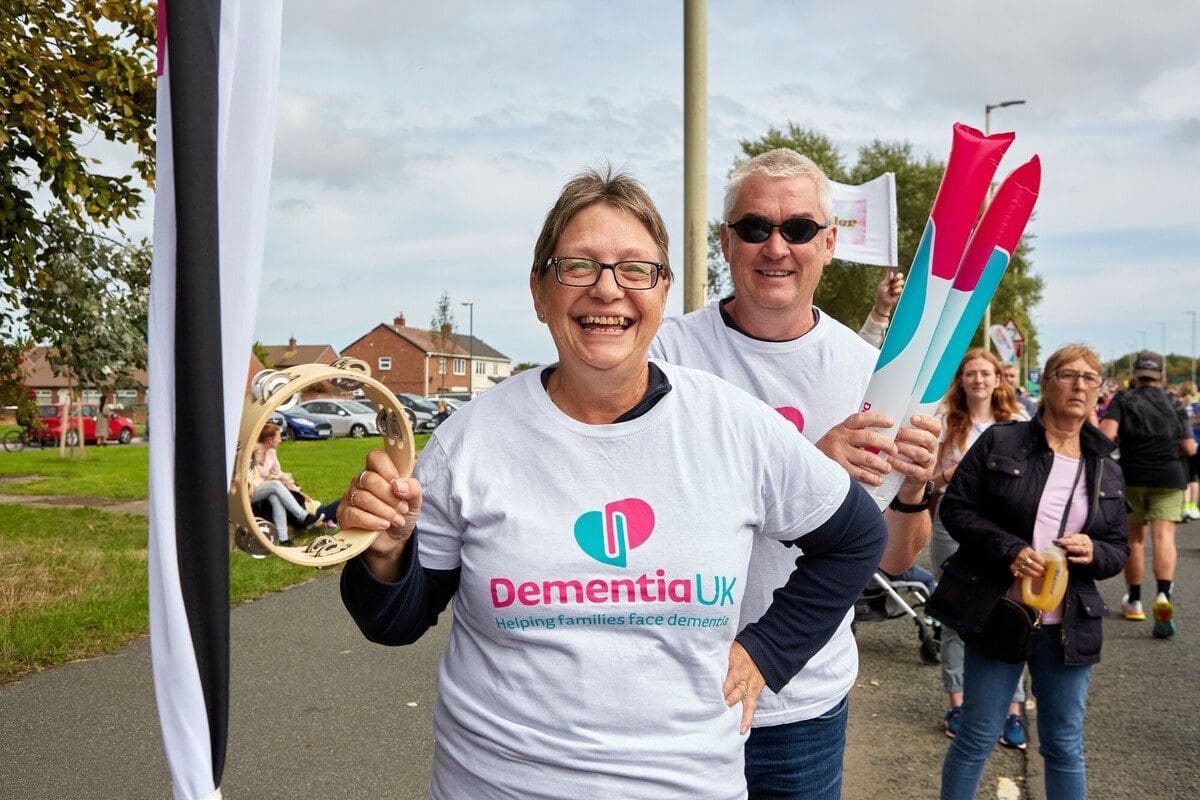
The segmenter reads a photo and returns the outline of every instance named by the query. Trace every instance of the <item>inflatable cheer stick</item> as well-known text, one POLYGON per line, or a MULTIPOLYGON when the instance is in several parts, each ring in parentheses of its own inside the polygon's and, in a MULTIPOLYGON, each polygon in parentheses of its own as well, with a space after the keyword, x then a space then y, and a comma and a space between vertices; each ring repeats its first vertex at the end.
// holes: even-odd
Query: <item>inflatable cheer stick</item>
POLYGON ((379 531, 342 529, 331 535, 321 535, 304 547, 280 543, 280 533, 270 521, 255 517, 251 505, 251 494, 245 478, 258 437, 273 412, 295 402, 301 391, 328 381, 345 390, 360 390, 378 406, 377 423, 387 453, 401 476, 409 477, 415 462, 414 440, 406 413, 391 390, 370 376, 368 364, 358 359, 342 358, 330 365, 306 364, 258 373, 252 381, 250 395, 244 404, 229 500, 230 535, 231 545, 257 558, 274 555, 297 565, 326 568, 348 560, 365 551, 378 535, 379 531))
MULTIPOLYGON (((931 340, 926 359, 916 380, 909 404, 902 417, 907 420, 914 414, 932 414, 947 390, 997 288, 1030 217, 1039 192, 1041 171, 1039 158, 1035 155, 1031 160, 1014 170, 1003 183, 970 240, 931 340)), ((880 506, 886 506, 899 489, 904 477, 893 470, 879 487, 866 487, 880 506)))
POLYGON ((950 156, 926 226, 861 406, 861 410, 888 414, 896 423, 886 433, 892 436, 898 429, 960 262, 967 241, 988 187, 1002 157, 1014 138, 1012 132, 985 136, 978 130, 956 122, 950 156))

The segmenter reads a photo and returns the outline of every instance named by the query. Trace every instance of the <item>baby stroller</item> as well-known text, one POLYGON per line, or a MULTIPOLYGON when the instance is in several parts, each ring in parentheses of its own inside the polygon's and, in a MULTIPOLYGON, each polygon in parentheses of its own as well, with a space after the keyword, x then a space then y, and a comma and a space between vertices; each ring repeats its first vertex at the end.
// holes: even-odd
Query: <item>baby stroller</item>
POLYGON ((919 580, 900 579, 889 575, 878 569, 854 605, 854 623, 879 621, 907 616, 916 623, 920 645, 919 653, 922 662, 929 665, 937 664, 940 660, 940 631, 915 609, 922 608, 929 598, 930 592, 926 584, 919 580))

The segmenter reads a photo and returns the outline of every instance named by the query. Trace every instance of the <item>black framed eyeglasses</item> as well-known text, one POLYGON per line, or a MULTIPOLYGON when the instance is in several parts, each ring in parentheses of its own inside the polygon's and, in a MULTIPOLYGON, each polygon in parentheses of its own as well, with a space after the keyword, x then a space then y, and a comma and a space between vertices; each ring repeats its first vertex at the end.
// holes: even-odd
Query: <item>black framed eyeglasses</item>
POLYGON ((739 238, 748 243, 759 244, 767 241, 774 229, 778 228, 782 237, 788 244, 803 244, 809 242, 821 231, 830 227, 832 223, 820 224, 811 219, 802 217, 791 218, 779 224, 774 224, 766 218, 752 215, 735 222, 726 222, 727 226, 734 231, 739 238))
POLYGON ((619 287, 632 290, 644 290, 652 288, 658 283, 659 274, 665 269, 663 264, 655 262, 632 260, 613 263, 604 263, 581 257, 551 257, 546 264, 554 267, 556 279, 563 285, 579 287, 589 287, 597 284, 603 271, 610 268, 619 287))
POLYGON ((1078 381, 1082 379, 1084 386, 1090 389, 1098 388, 1103 382, 1103 377, 1095 373, 1087 373, 1070 370, 1058 370, 1050 374, 1058 382, 1068 385, 1073 385, 1078 381))

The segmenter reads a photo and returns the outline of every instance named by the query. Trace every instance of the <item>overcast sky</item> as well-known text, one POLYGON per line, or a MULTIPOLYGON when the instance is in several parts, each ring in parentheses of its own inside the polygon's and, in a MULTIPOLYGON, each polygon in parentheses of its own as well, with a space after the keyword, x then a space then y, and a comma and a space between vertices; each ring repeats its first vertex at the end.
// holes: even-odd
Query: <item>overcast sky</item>
MULTIPOLYGON (((474 302, 474 334, 516 361, 553 361, 553 343, 532 312, 527 283, 533 244, 546 211, 563 183, 582 167, 610 162, 628 167, 647 187, 669 223, 672 263, 682 266, 682 3, 617 0, 602 3, 490 2, 387 3, 346 0, 333 8, 324 0, 288 0, 285 4, 277 138, 263 285, 255 337, 270 345, 296 338, 341 349, 376 324, 403 312, 411 326, 428 327, 440 293, 449 292, 461 332, 468 329, 467 299, 474 302)), ((1033 224, 1035 270, 1046 280, 1045 297, 1034 313, 1045 350, 1082 339, 1108 358, 1142 344, 1169 352, 1189 353, 1200 282, 1196 189, 1200 168, 1200 12, 1195 2, 1161 2, 1140 10, 1115 2, 822 3, 712 1, 708 13, 708 218, 718 218, 724 177, 743 140, 792 122, 829 135, 853 163, 858 147, 875 139, 911 141, 918 155, 946 159, 955 120, 983 128, 984 104, 1019 98, 1027 104, 992 112, 992 129, 1017 131, 1000 177, 1036 152, 1043 161, 1042 192, 1033 224)), ((674 287, 668 313, 682 313, 682 285, 674 287)))

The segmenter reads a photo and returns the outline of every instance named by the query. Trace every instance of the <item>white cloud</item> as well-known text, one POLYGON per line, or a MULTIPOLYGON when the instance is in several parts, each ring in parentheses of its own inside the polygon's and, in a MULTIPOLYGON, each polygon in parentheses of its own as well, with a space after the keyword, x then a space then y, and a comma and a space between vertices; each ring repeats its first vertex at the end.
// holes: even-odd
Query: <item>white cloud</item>
MULTIPOLYGON (((476 334, 517 360, 550 361, 554 349, 531 313, 524 276, 542 218, 562 183, 581 167, 609 160, 626 165, 647 184, 674 235, 672 261, 682 258, 682 13, 678 4, 624 1, 600 4, 450 2, 414 5, 349 0, 332 13, 325 2, 290 0, 285 9, 279 128, 259 338, 282 342, 290 334, 340 346, 402 310, 415 325, 426 323, 441 292, 475 301, 476 334)), ((718 216, 726 170, 740 151, 738 142, 792 122, 829 134, 852 162, 858 147, 875 139, 911 141, 916 155, 945 159, 954 120, 983 127, 983 104, 1019 97, 1028 103, 992 114, 993 129, 1019 132, 1000 174, 1038 152, 1045 175, 1033 231, 1039 236, 1033 266, 1047 281, 1039 316, 1045 344, 1091 336, 1090 319, 1102 349, 1129 335, 1130 304, 1140 297, 1175 328, 1186 324, 1182 311, 1200 291, 1186 258, 1163 242, 1200 240, 1191 208, 1200 131, 1200 67, 1193 42, 1200 12, 1193 2, 1156 3, 1151 14, 1111 1, 828 5, 764 0, 709 6, 708 216, 718 216), (1140 246, 1130 252, 1110 232, 1117 227, 1140 246), (1151 227, 1168 232, 1161 238, 1138 232, 1151 227)), ((675 289, 668 313, 681 311, 682 290, 675 289)))

